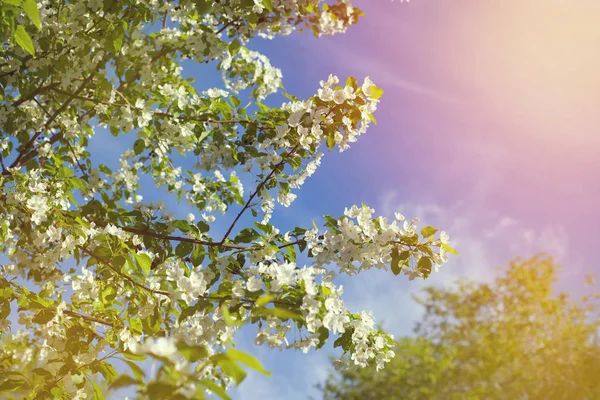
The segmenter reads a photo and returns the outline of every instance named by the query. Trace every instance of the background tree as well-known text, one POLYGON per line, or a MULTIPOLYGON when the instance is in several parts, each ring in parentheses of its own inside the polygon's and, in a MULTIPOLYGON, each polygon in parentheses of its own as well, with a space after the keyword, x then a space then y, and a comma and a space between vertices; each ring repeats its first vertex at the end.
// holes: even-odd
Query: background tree
POLYGON ((512 261, 505 273, 491 283, 479 283, 462 280, 450 288, 428 288, 418 302, 424 306, 425 315, 415 328, 416 337, 403 337, 398 342, 396 357, 384 371, 376 373, 375 368, 353 369, 333 373, 323 387, 324 399, 567 399, 600 399, 600 348, 598 339, 600 319, 598 303, 600 295, 592 293, 579 299, 572 299, 565 293, 555 293, 552 288, 558 266, 552 259, 540 256, 526 260, 512 261))
POLYGON ((272 37, 307 28, 317 36, 343 32, 363 14, 348 1, 268 0, 183 0, 174 2, 137 0, 1 0, 0 31, 5 43, 0 50, 0 252, 4 255, 0 276, 0 392, 3 398, 102 398, 103 387, 133 386, 142 398, 203 398, 207 390, 227 399, 226 388, 245 379, 240 363, 266 373, 257 359, 234 348, 233 337, 243 323, 257 325, 256 344, 302 349, 320 348, 331 335, 356 366, 383 365, 393 357, 391 337, 374 326, 374 317, 368 312, 351 313, 345 306, 334 277, 339 274, 352 275, 376 266, 423 279, 446 260, 448 236, 429 226, 417 231, 417 220, 407 221, 398 213, 393 221, 375 217, 369 206, 351 207, 339 218, 325 216, 323 224, 282 232, 270 223, 276 202, 288 207, 295 198, 295 192, 320 164, 323 148, 344 150, 368 128, 383 92, 368 78, 340 83, 335 75, 322 82, 315 96, 302 101, 290 94, 280 108, 272 108, 260 102, 281 87, 281 72, 262 55, 245 47, 254 36, 272 37), (224 87, 197 92, 193 79, 183 77, 183 61, 210 64, 222 72, 224 87), (90 138, 111 133, 127 148, 117 166, 108 166, 90 138), (158 199, 187 202, 198 211, 185 217, 167 209, 158 199), (147 376, 138 363, 147 358, 160 361, 156 376, 147 376), (219 213, 225 213, 223 232, 210 226, 219 213), (257 182, 247 191, 239 174, 257 182), (141 182, 158 187, 161 191, 141 187, 141 182), (295 263, 300 252, 307 265, 295 263))

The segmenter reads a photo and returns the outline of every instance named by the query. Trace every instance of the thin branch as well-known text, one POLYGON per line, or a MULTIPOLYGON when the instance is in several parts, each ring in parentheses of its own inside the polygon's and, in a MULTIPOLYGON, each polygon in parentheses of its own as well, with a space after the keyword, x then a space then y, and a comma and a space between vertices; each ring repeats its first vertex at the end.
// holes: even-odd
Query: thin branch
POLYGON ((204 241, 186 237, 182 237, 167 235, 163 235, 150 231, 127 227, 117 227, 127 232, 139 234, 143 236, 149 236, 165 240, 172 240, 181 242, 185 242, 203 245, 211 247, 219 247, 235 249, 248 249, 248 246, 242 246, 226 244, 222 244, 217 242, 204 241))
MULTIPOLYGON (((79 159, 76 154, 73 148, 68 139, 65 140, 65 141, 71 152, 76 164, 80 170, 84 177, 87 177, 85 170, 81 164, 79 159)), ((33 98, 33 99, 44 112, 49 116, 51 115, 49 112, 37 99, 33 98)), ((64 131, 64 127, 59 123, 57 123, 60 129, 64 131)))
POLYGON ((109 268, 118 275, 124 278, 139 288, 154 294, 158 294, 170 297, 170 293, 163 291, 149 288, 138 282, 133 278, 123 273, 112 266, 109 261, 105 260, 89 251, 85 247, 77 246, 80 250, 87 254, 87 255, 96 259, 109 268))
MULTIPOLYGON (((169 235, 163 235, 149 230, 115 225, 117 228, 125 231, 143 236, 148 236, 164 240, 171 240, 180 242, 184 242, 203 245, 210 247, 219 247, 227 249, 244 250, 257 250, 261 248, 260 246, 245 246, 229 244, 225 244, 218 242, 205 241, 191 238, 169 235)), ((300 240, 283 245, 279 245, 278 248, 282 249, 291 246, 296 245, 304 239, 298 239, 300 240)), ((104 227, 108 225, 102 221, 92 220, 90 221, 104 227)))
POLYGON ((235 219, 226 232, 223 238, 220 243, 223 244, 226 240, 238 221, 246 210, 248 209, 250 204, 254 198, 271 178, 278 169, 285 163, 286 159, 290 157, 299 147, 298 143, 293 149, 289 151, 286 157, 283 157, 281 161, 277 164, 275 166, 263 181, 258 185, 256 189, 251 195, 242 209, 238 214, 235 219))
POLYGON ((36 96, 46 91, 52 89, 55 85, 56 87, 57 83, 53 83, 47 86, 43 86, 43 82, 42 85, 32 92, 22 97, 18 100, 13 103, 12 106, 14 107, 18 107, 23 103, 30 100, 35 99, 36 96))
POLYGON ((221 33, 226 29, 236 22, 237 22, 237 19, 233 19, 226 24, 216 32, 217 35, 221 33))
POLYGON ((87 78, 78 88, 73 95, 68 98, 54 113, 48 120, 40 130, 33 135, 29 141, 23 148, 20 152, 15 160, 11 165, 10 168, 17 168, 22 165, 22 159, 32 153, 35 150, 29 151, 34 144, 37 139, 54 121, 69 105, 74 98, 81 93, 87 84, 88 84, 89 80, 93 78, 104 62, 104 57, 97 65, 95 69, 87 78))
MULTIPOLYGON (((88 97, 80 95, 76 95, 78 96, 74 96, 74 98, 79 100, 88 101, 98 104, 102 104, 112 106, 118 107, 122 107, 126 105, 127 104, 115 103, 111 103, 88 97)), ((68 96, 73 96, 73 93, 64 90, 59 88, 53 88, 52 90, 55 92, 68 96)))
POLYGON ((97 318, 80 314, 70 310, 66 310, 61 311, 65 314, 85 320, 89 322, 93 322, 112 327, 115 325, 111 322, 100 318, 97 318))

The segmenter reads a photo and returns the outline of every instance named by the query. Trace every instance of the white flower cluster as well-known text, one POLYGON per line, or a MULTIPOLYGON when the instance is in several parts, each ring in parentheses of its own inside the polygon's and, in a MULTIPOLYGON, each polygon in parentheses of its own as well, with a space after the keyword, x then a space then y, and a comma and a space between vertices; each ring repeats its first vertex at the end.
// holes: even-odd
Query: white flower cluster
MULTIPOLYGON (((390 223, 385 217, 371 218, 374 210, 366 206, 359 207, 355 206, 345 210, 344 217, 337 221, 335 229, 326 230, 321 236, 316 228, 306 232, 305 240, 315 259, 314 263, 319 266, 332 264, 338 266, 341 272, 349 275, 372 268, 386 268, 390 264, 392 247, 399 247, 403 250, 412 250, 411 245, 401 243, 402 237, 416 235, 417 218, 409 222, 400 214, 396 214, 395 220, 390 223)), ((440 265, 447 261, 447 257, 441 245, 439 253, 432 253, 431 258, 437 272, 440 265)), ((440 240, 432 241, 429 245, 437 245, 447 242, 448 238, 446 233, 442 232, 440 240)), ((406 269, 404 273, 412 277, 420 276, 419 271, 406 269)), ((418 252, 415 257, 419 257, 418 252)))
POLYGON ((221 67, 223 71, 223 78, 226 88, 235 93, 239 92, 250 87, 256 87, 253 94, 256 99, 260 101, 264 99, 270 94, 277 92, 281 85, 282 75, 281 70, 272 66, 268 58, 260 53, 243 48, 241 48, 237 54, 233 57, 229 55, 222 61, 221 67))
POLYGON ((213 272, 209 270, 203 270, 201 265, 190 271, 188 267, 179 260, 165 264, 167 279, 174 282, 176 287, 171 298, 172 301, 183 300, 188 306, 204 295, 207 289, 208 282, 212 280, 214 276, 213 272))

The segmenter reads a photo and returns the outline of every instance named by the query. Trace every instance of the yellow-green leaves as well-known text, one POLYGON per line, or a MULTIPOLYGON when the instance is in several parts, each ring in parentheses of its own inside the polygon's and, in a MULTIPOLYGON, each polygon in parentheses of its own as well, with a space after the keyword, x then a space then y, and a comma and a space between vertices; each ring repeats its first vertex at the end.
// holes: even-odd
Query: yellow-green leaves
POLYGON ((407 265, 410 257, 410 252, 408 251, 399 252, 398 247, 394 247, 391 254, 392 258, 391 263, 391 269, 394 275, 399 275, 402 271, 407 265))
POLYGON ((265 370, 261 363, 253 356, 245 352, 240 351, 233 348, 229 348, 226 353, 228 357, 232 360, 242 363, 251 368, 268 376, 272 375, 269 371, 265 370))
POLYGON ((424 256, 419 259, 419 260, 417 264, 417 270, 422 273, 423 278, 426 278, 431 274, 432 270, 432 262, 430 258, 424 256))
POLYGON ((150 273, 152 263, 152 259, 146 254, 142 254, 134 253, 134 256, 140 267, 146 276, 150 273))
POLYGON ((434 227, 430 226, 425 226, 421 231, 423 238, 428 238, 432 236, 439 231, 438 230, 438 229, 434 227))
POLYGON ((29 19, 39 31, 41 28, 41 23, 36 1, 34 0, 2 0, 0 7, 2 7, 2 15, 3 19, 2 24, 9 28, 11 40, 28 53, 33 56, 35 55, 35 47, 31 37, 24 26, 17 23, 17 16, 19 8, 27 15, 29 19))
POLYGON ((41 28, 41 23, 36 1, 34 0, 24 0, 21 6, 23 10, 34 24, 39 31, 41 28))
POLYGON ((450 246, 444 243, 442 243, 441 246, 447 252, 457 256, 460 254, 454 249, 450 246))
POLYGON ((383 89, 380 88, 376 86, 371 86, 369 89, 369 97, 370 97, 374 99, 380 99, 384 92, 383 89))
POLYGON ((257 301, 255 303, 257 307, 261 307, 269 303, 277 297, 275 294, 267 294, 257 299, 257 301))
POLYGON ((237 38, 230 42, 228 49, 230 53, 232 56, 236 55, 239 51, 241 47, 241 43, 240 42, 237 38))
POLYGON ((15 41, 23 50, 27 51, 30 55, 35 55, 35 49, 31 38, 22 25, 18 25, 14 33, 15 41))
POLYGON ((273 4, 272 0, 262 0, 262 4, 267 10, 272 11, 273 11, 273 4))

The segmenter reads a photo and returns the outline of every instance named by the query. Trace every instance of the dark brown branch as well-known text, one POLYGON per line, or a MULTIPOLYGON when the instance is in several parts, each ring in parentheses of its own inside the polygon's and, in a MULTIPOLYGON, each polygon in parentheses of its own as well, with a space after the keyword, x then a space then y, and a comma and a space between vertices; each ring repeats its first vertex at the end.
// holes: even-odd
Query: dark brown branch
POLYGON ((15 160, 11 165, 10 168, 17 168, 23 164, 22 160, 32 154, 35 150, 31 152, 29 151, 37 139, 69 105, 73 99, 83 91, 85 87, 104 63, 104 57, 97 65, 95 69, 83 82, 77 89, 74 94, 67 99, 53 114, 39 131, 34 134, 29 141, 20 152, 15 160))
POLYGON ((258 185, 256 189, 251 195, 242 209, 238 214, 235 219, 226 232, 223 238, 220 243, 223 244, 226 240, 238 221, 246 210, 249 208, 250 204, 254 198, 271 178, 278 169, 285 163, 286 159, 290 157, 299 147, 298 143, 293 149, 289 151, 286 157, 283 157, 281 161, 277 164, 275 166, 263 181, 258 185))
MULTIPOLYGON (((169 235, 163 235, 146 229, 132 228, 133 227, 115 226, 124 231, 144 236, 148 236, 164 240, 171 240, 180 242, 184 242, 203 245, 211 247, 219 247, 227 249, 244 250, 251 250, 260 249, 260 246, 245 246, 229 244, 225 244, 218 242, 205 241, 191 238, 169 235)), ((291 246, 296 245, 304 239, 298 239, 300 240, 283 245, 279 245, 278 248, 282 249, 291 246)), ((103 227, 108 225, 102 221, 92 220, 96 224, 103 227)))
POLYGON ((37 89, 16 101, 11 105, 14 107, 18 107, 23 103, 30 100, 35 99, 36 96, 44 92, 53 88, 58 84, 54 83, 47 86, 41 86, 37 88, 37 89))
MULTIPOLYGON (((79 159, 76 154, 72 146, 68 140, 67 138, 65 141, 71 152, 76 164, 80 170, 84 177, 87 177, 85 170, 81 164, 79 159)), ((49 112, 37 99, 33 98, 33 99, 44 112, 49 116, 51 115, 49 112)), ((59 125, 61 124, 59 122, 58 124, 60 129, 64 131, 64 127, 59 125)))
POLYGON ((89 322, 93 322, 112 327, 115 325, 111 322, 103 319, 84 315, 68 310, 64 309, 62 312, 67 315, 79 318, 85 320, 89 322))
POLYGON ((138 282, 133 278, 123 273, 112 266, 110 262, 96 255, 89 251, 84 247, 78 246, 79 249, 87 255, 96 259, 106 266, 118 275, 124 278, 139 288, 154 294, 158 294, 163 295, 170 297, 170 293, 163 291, 149 288, 138 282))

